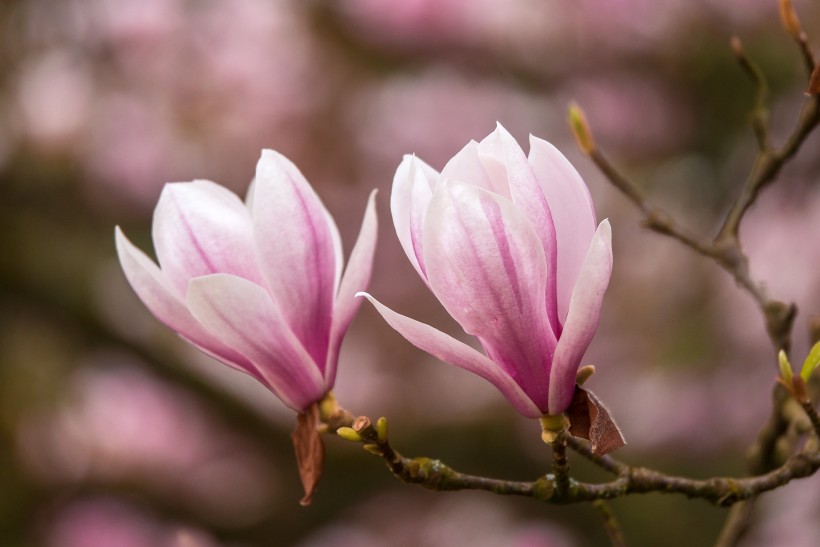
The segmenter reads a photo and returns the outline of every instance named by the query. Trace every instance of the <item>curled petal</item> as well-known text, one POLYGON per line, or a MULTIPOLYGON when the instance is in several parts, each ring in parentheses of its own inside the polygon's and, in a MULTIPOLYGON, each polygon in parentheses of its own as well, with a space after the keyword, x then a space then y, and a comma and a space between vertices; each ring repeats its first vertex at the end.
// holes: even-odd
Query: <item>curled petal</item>
POLYGON ((253 364, 240 354, 225 345, 216 337, 202 327, 191 314, 175 290, 165 278, 155 263, 129 241, 118 226, 115 232, 116 246, 120 262, 127 279, 140 299, 156 318, 207 353, 234 368, 247 373, 265 383, 253 364))
POLYGON ((194 317, 215 336, 219 337, 225 344, 249 359, 264 378, 268 386, 291 408, 301 411, 321 398, 325 392, 324 381, 318 367, 293 334, 281 312, 263 288, 247 280, 227 274, 214 274, 194 279, 190 283, 187 298, 187 304, 194 317))
POLYGON ((442 179, 448 178, 471 184, 499 194, 508 198, 510 197, 508 183, 504 180, 500 186, 495 186, 494 181, 490 179, 480 157, 480 144, 472 139, 468 144, 451 159, 448 162, 442 170, 441 175, 442 179))
POLYGON ((523 390, 502 367, 477 351, 463 343, 428 325, 399 314, 382 304, 367 293, 360 293, 356 296, 364 296, 373 304, 388 324, 415 346, 444 361, 476 374, 493 384, 508 399, 518 412, 525 416, 535 418, 544 415, 523 390))
POLYGON ((155 211, 152 232, 158 260, 164 274, 178 293, 183 296, 190 278, 217 272, 227 272, 256 281, 261 281, 253 243, 252 227, 250 217, 243 203, 234 193, 210 181, 196 181, 188 183, 165 184, 155 211))
POLYGON ((330 346, 327 363, 325 370, 325 384, 331 387, 334 383, 339 349, 343 338, 357 311, 361 302, 355 295, 359 292, 367 288, 371 276, 373 260, 378 232, 378 226, 375 205, 375 189, 370 195, 358 238, 353 248, 335 299, 330 337, 330 346))
POLYGON ((402 246, 411 263, 425 281, 426 277, 422 248, 422 230, 424 219, 438 173, 422 161, 414 156, 406 155, 396 171, 391 194, 391 211, 397 235, 402 246))
POLYGON ((571 295, 596 228, 595 212, 588 188, 578 173, 562 153, 545 140, 530 136, 530 148, 529 161, 549 203, 553 205, 551 212, 556 234, 558 260, 557 284, 558 314, 559 320, 563 322, 567 315, 571 295))
POLYGON ((499 363, 516 381, 540 408, 546 409, 549 365, 556 341, 546 314, 545 297, 547 277, 547 264, 539 237, 527 219, 509 200, 476 187, 446 179, 431 200, 424 229, 425 258, 430 286, 447 311, 461 324, 465 331, 480 338, 490 358, 499 363))
POLYGON ((564 411, 572 400, 576 373, 581 360, 598 326, 603 299, 611 276, 612 266, 611 228, 608 220, 603 220, 599 226, 592 240, 572 294, 568 313, 563 332, 555 352, 550 378, 549 414, 557 414, 564 411))
POLYGON ((326 363, 333 302, 337 284, 338 270, 341 266, 338 230, 316 194, 297 168, 282 155, 270 150, 264 150, 258 164, 253 199, 253 226, 261 269, 268 288, 292 330, 316 363, 326 363))

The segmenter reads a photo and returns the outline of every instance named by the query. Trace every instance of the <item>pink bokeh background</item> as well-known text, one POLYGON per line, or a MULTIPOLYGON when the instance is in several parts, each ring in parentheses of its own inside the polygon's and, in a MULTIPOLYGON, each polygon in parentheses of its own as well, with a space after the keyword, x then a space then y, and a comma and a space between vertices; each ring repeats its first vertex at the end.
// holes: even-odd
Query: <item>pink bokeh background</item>
MULTIPOLYGON (((616 416, 629 442, 620 457, 690 476, 742 475, 744 453, 767 416, 776 363, 760 315, 750 299, 714 264, 638 226, 639 215, 578 151, 566 123, 566 107, 573 100, 583 105, 600 146, 652 197, 698 234, 712 234, 748 171, 755 147, 747 121, 753 90, 729 52, 729 36, 739 35, 770 80, 772 134, 779 140, 789 131, 803 100, 804 76, 795 46, 779 26, 776 2, 585 0, 574 2, 463 0, 226 1, 10 0, 0 10, 0 213, 4 245, 0 273, 0 544, 61 546, 374 545, 459 545, 569 546, 602 544, 606 538, 591 507, 556 507, 468 492, 435 494, 395 482, 374 458, 334 438, 328 441, 328 471, 313 508, 298 508, 300 494, 288 435, 294 415, 260 385, 192 350, 150 316, 129 289, 115 260, 112 226, 120 223, 141 247, 150 249, 150 216, 164 182, 208 178, 244 194, 262 147, 278 149, 299 165, 335 217, 348 253, 370 190, 379 188, 380 241, 370 291, 392 308, 457 335, 458 330, 413 272, 392 231, 388 202, 393 173, 403 154, 414 153, 438 169, 469 140, 483 138, 500 121, 524 144, 529 132, 553 142, 577 166, 591 189, 599 218, 611 218, 616 263, 597 336, 585 359, 599 370, 589 383, 616 416)), ((353 413, 389 417, 396 447, 411 455, 438 457, 465 471, 528 481, 547 471, 548 454, 533 423, 515 414, 490 385, 412 348, 364 305, 343 346, 336 395, 353 413)), ((754 276, 777 298, 798 304, 794 356, 808 351, 807 319, 820 305, 819 141, 816 134, 750 212, 740 231, 754 276)), ((692 545, 713 540, 726 513, 698 502, 652 496, 613 503, 633 545, 692 545)), ((820 534, 818 480, 807 479, 762 499, 761 520, 744 545, 815 545, 820 534)), ((820 44, 820 13, 816 4, 795 0, 808 34, 820 44)), ((578 461, 578 474, 594 472, 578 461)))

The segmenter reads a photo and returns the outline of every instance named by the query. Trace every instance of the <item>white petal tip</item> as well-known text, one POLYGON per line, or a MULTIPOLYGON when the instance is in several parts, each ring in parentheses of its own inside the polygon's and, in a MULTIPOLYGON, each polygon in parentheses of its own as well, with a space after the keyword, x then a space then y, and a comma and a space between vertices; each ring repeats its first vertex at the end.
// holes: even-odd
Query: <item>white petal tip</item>
POLYGON ((602 236, 606 237, 611 239, 611 225, 608 218, 601 221, 598 229, 602 236))
POLYGON ((361 291, 358 292, 354 294, 355 297, 364 297, 369 299, 373 297, 369 294, 369 293, 361 291))

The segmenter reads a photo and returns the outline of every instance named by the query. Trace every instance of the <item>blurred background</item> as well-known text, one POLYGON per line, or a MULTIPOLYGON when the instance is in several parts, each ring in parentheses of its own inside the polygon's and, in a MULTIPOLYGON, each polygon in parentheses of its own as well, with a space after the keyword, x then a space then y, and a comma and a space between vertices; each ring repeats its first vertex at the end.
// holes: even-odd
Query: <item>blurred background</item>
MULTIPOLYGON (((788 133, 804 100, 805 76, 796 46, 780 28, 776 0, 575 0, 338 0, 4 0, 0 8, 0 546, 92 547, 193 546, 575 546, 607 544, 599 519, 591 505, 557 506, 477 492, 436 493, 396 482, 378 460, 350 443, 329 437, 326 474, 310 508, 299 507, 300 491, 289 435, 295 416, 255 381, 197 353, 149 315, 128 286, 115 258, 113 231, 117 224, 149 254, 151 212, 164 182, 208 178, 244 194, 262 147, 277 148, 301 167, 335 217, 348 252, 358 231, 367 194, 379 187, 380 240, 370 292, 395 309, 455 334, 457 330, 414 273, 393 233, 388 204, 392 177, 403 153, 414 153, 438 169, 470 139, 481 140, 500 121, 524 144, 530 132, 562 149, 588 181, 599 217, 612 219, 616 264, 598 334, 584 361, 599 369, 588 385, 609 406, 629 441, 619 458, 695 477, 743 473, 745 452, 768 415, 775 360, 759 312, 722 270, 672 241, 639 229, 639 216, 577 150, 564 119, 571 99, 584 106, 600 147, 655 200, 698 234, 713 234, 748 171, 756 146, 748 121, 754 91, 729 50, 729 38, 736 33, 769 79, 775 143, 788 133)), ((517 415, 490 385, 414 349, 364 305, 343 346, 336 395, 354 414, 389 417, 394 446, 408 455, 434 456, 465 472, 529 481, 548 470, 549 450, 540 442, 538 425, 517 415)), ((807 352, 806 318, 820 308, 820 187, 820 138, 815 134, 748 215, 741 230, 755 278, 764 282, 774 297, 798 303, 794 356, 807 352)), ((613 501, 630 545, 704 545, 713 542, 728 511, 677 496, 652 494, 613 501)), ((820 476, 763 496, 747 545, 820 545, 820 476)), ((814 2, 794 1, 813 44, 820 45, 820 7, 814 2)), ((607 478, 575 457, 570 461, 577 476, 593 481, 607 478)))

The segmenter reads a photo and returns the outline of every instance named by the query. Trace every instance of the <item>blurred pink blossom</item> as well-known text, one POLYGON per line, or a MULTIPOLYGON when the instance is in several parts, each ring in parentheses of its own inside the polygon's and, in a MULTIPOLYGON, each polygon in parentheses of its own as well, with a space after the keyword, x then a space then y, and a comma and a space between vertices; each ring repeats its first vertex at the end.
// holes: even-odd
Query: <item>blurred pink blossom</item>
POLYGON ((67 387, 68 399, 51 412, 32 413, 23 423, 20 436, 22 457, 34 474, 45 480, 58 482, 107 481, 123 481, 136 476, 146 488, 176 499, 220 520, 235 522, 252 522, 269 506, 273 493, 270 488, 275 482, 272 468, 258 456, 247 442, 228 431, 208 416, 189 393, 173 387, 129 366, 114 365, 122 359, 99 356, 104 368, 94 366, 80 370, 67 387))
POLYGON ((45 545, 49 547, 217 547, 218 543, 203 531, 188 527, 160 522, 144 512, 126 503, 106 498, 92 498, 73 502, 60 509, 49 526, 46 536, 45 545))
POLYGON ((572 547, 580 544, 560 524, 543 520, 527 520, 516 516, 502 500, 470 496, 436 496, 413 494, 410 490, 399 493, 383 493, 353 507, 349 507, 337 522, 317 531, 298 545, 304 547, 373 547, 387 545, 394 547, 448 547, 468 544, 472 547, 493 547, 501 545, 513 547, 572 547), (414 515, 411 520, 406 515, 414 515))

